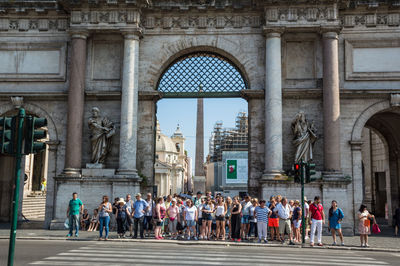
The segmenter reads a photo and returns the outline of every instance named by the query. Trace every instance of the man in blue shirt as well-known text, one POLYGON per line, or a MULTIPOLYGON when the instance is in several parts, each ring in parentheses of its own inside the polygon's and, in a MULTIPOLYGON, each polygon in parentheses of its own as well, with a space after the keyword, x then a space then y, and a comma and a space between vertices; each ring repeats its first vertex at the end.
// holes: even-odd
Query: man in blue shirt
POLYGON ((143 240, 144 238, 144 227, 143 225, 145 212, 149 210, 150 206, 149 205, 146 201, 141 198, 141 194, 137 192, 136 196, 136 200, 134 204, 132 209, 134 222, 134 234, 133 238, 136 239, 138 231, 138 227, 140 227, 140 236, 143 240))
POLYGON ((72 195, 73 197, 69 202, 69 204, 67 210, 67 216, 69 219, 69 233, 66 237, 71 237, 73 232, 74 226, 75 228, 75 237, 78 237, 79 226, 80 220, 79 216, 83 211, 84 206, 82 202, 78 197, 78 195, 75 191, 72 195))

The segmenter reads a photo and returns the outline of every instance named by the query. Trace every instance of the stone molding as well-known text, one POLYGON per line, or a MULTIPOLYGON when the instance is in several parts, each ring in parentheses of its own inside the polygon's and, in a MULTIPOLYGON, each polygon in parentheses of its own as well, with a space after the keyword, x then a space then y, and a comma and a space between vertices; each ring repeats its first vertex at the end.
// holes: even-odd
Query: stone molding
POLYGON ((178 16, 180 15, 169 16, 151 15, 146 16, 143 20, 143 24, 144 28, 149 29, 161 28, 162 29, 187 29, 196 28, 201 29, 212 28, 216 29, 233 28, 242 28, 246 27, 257 28, 261 27, 263 23, 261 15, 254 15, 250 14, 246 15, 239 14, 227 15, 222 14, 208 15, 202 13, 200 14, 178 16))
POLYGON ((339 12, 336 5, 332 5, 322 6, 295 6, 273 7, 265 7, 265 26, 284 26, 288 28, 309 28, 325 26, 330 26, 339 25, 340 21, 338 18, 338 14, 339 12))
POLYGON ((139 28, 141 16, 140 15, 140 11, 136 9, 121 9, 114 10, 91 10, 85 11, 77 10, 71 11, 70 24, 71 27, 83 28, 92 29, 100 29, 104 28, 107 29, 111 28, 115 29, 130 28, 130 27, 139 28))
POLYGON ((13 32, 17 31, 20 32, 33 31, 40 32, 53 31, 51 32, 58 31, 66 31, 68 27, 68 21, 66 17, 59 18, 0 18, 0 31, 6 31, 13 32))
POLYGON ((363 27, 368 27, 387 26, 392 27, 400 25, 400 13, 376 13, 370 14, 358 14, 344 15, 341 17, 341 21, 342 25, 346 28, 363 27))

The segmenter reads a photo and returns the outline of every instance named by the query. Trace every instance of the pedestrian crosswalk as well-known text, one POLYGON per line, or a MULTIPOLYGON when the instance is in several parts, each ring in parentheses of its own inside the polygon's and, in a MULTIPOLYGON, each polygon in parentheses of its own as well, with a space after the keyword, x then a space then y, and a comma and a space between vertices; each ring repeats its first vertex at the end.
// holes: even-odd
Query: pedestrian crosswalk
POLYGON ((245 248, 231 247, 190 246, 172 245, 165 246, 157 245, 138 245, 133 247, 121 244, 107 246, 103 244, 93 244, 79 248, 70 250, 56 254, 31 263, 31 265, 86 265, 111 265, 115 266, 124 265, 236 265, 240 266, 245 265, 344 265, 352 266, 378 265, 388 265, 388 263, 366 256, 361 253, 356 254, 346 251, 341 251, 309 249, 289 249, 249 247, 245 248))

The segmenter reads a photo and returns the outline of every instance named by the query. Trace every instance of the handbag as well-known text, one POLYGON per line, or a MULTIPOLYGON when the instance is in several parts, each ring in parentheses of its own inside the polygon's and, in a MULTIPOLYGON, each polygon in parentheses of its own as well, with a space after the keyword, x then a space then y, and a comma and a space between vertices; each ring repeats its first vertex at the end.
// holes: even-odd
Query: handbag
POLYGON ((378 224, 374 223, 376 224, 373 224, 372 231, 374 234, 377 234, 381 232, 380 228, 379 228, 378 224))
POLYGON ((67 218, 64 223, 64 225, 65 229, 69 229, 69 218, 67 218))

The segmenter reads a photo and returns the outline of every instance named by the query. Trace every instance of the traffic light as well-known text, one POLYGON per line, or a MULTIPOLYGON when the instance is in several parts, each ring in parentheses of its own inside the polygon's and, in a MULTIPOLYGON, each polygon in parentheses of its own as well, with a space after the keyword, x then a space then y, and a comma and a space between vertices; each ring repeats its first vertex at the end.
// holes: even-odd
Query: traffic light
POLYGON ((25 133, 25 143, 24 152, 25 154, 36 153, 40 152, 46 149, 46 143, 42 142, 37 141, 47 137, 47 131, 44 129, 38 129, 47 126, 47 122, 46 118, 40 118, 29 116, 27 116, 25 122, 26 120, 25 126, 26 124, 25 133))
POLYGON ((15 127, 15 123, 16 117, 0 117, 0 153, 7 154, 13 154, 14 152, 14 145, 15 127))
POLYGON ((309 183, 315 180, 315 178, 311 178, 312 176, 316 174, 315 168, 315 164, 313 163, 307 163, 306 166, 306 182, 304 183, 309 183))
POLYGON ((294 165, 294 182, 297 183, 301 183, 301 164, 297 163, 295 164, 294 165))

